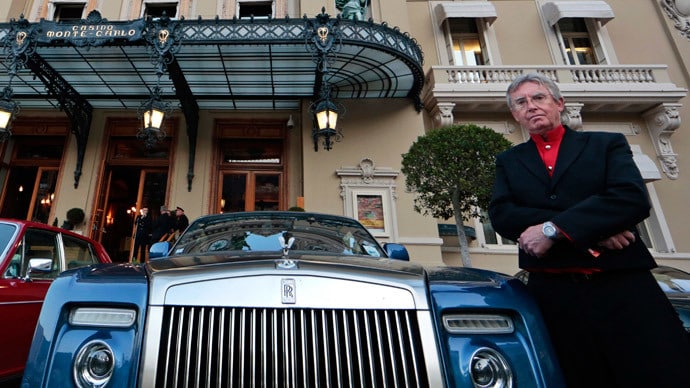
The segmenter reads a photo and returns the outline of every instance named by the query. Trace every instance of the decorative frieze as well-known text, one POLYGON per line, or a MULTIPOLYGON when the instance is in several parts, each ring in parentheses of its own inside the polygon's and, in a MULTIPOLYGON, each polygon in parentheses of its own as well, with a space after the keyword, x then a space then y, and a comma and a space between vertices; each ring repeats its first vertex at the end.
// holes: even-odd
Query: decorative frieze
POLYGON ((679 30, 681 35, 690 40, 690 0, 662 0, 661 3, 662 8, 673 23, 675 28, 679 30))

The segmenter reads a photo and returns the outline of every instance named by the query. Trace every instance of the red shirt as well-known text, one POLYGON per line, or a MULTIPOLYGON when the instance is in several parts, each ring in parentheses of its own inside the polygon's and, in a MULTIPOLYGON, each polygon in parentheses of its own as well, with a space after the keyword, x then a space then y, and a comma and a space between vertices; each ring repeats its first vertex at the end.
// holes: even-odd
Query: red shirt
POLYGON ((543 135, 531 135, 531 139, 535 142, 539 153, 545 165, 550 176, 552 176, 555 168, 560 144, 565 132, 563 125, 559 125, 559 126, 549 131, 543 135))

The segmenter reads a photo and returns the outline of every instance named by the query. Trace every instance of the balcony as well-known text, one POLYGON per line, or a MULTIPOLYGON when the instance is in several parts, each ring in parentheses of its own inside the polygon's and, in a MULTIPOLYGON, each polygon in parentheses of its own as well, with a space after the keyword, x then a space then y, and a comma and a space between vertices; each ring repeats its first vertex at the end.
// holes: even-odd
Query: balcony
POLYGON ((446 109, 461 112, 507 112, 505 93, 510 82, 520 75, 531 72, 543 73, 558 83, 566 102, 582 104, 581 112, 610 113, 614 112, 641 113, 661 104, 678 104, 680 100, 687 95, 687 90, 676 86, 670 79, 666 65, 602 65, 570 66, 554 65, 552 66, 433 66, 427 71, 422 96, 423 105, 431 112, 446 109))

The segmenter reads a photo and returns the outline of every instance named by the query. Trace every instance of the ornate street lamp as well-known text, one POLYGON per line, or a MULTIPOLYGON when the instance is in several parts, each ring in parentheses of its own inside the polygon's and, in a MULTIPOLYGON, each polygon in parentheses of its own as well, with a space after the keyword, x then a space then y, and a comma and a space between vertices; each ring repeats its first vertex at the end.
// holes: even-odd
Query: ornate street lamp
POLYGON ((19 111, 19 105, 11 99, 13 92, 12 87, 8 86, 3 89, 2 97, 0 95, 0 142, 8 140, 11 135, 11 131, 10 129, 12 122, 16 117, 16 116, 19 111))
POLYGON ((144 141, 145 147, 149 149, 153 148, 167 136, 166 132, 162 127, 165 116, 171 112, 172 108, 170 103, 162 101, 160 96, 161 90, 159 86, 153 88, 150 98, 139 107, 139 115, 142 120, 142 128, 137 131, 137 139, 144 141))
POLYGON ((146 32, 144 36, 148 44, 147 49, 151 56, 151 62, 155 67, 155 73, 157 77, 156 86, 152 89, 150 98, 139 107, 139 116, 143 119, 142 127, 137 133, 137 138, 144 141, 146 149, 153 148, 168 135, 162 128, 165 116, 172 112, 172 104, 162 101, 160 84, 162 75, 166 72, 167 66, 173 59, 175 54, 181 46, 181 28, 179 24, 168 17, 164 11, 161 18, 155 21, 149 16, 146 22, 146 32))
POLYGON ((330 99, 330 88, 326 83, 320 91, 321 96, 310 108, 314 118, 314 126, 312 130, 312 134, 315 151, 318 151, 318 146, 320 139, 325 150, 331 150, 334 141, 337 142, 341 141, 343 136, 341 131, 337 127, 338 118, 345 113, 345 108, 341 104, 337 104, 330 99))
POLYGON ((314 21, 307 20, 306 47, 312 54, 313 60, 317 65, 317 76, 321 80, 316 101, 309 108, 314 117, 314 126, 312 130, 315 151, 318 151, 318 144, 321 139, 325 150, 331 150, 333 141, 340 141, 343 136, 336 126, 338 118, 344 116, 345 108, 341 104, 337 104, 331 100, 330 71, 329 66, 335 59, 335 54, 342 48, 342 40, 339 25, 340 18, 331 19, 323 7, 321 14, 316 16, 314 21))

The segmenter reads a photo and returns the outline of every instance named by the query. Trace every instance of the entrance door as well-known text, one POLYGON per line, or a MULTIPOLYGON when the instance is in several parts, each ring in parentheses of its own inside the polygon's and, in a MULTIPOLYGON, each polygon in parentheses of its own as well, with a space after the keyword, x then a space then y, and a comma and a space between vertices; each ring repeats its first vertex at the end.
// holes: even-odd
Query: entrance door
POLYGON ((62 156, 65 147, 66 137, 54 136, 17 136, 12 137, 11 157, 9 163, 0 170, 0 182, 3 186, 0 210, 0 217, 32 220, 48 224, 54 223, 59 216, 59 224, 64 220, 65 214, 55 214, 51 217, 62 156))
POLYGON ((96 214, 94 220, 94 230, 91 237, 103 244, 106 250, 114 261, 123 262, 130 261, 133 245, 134 220, 142 207, 148 207, 150 216, 155 220, 159 214, 160 206, 165 204, 167 187, 167 169, 146 169, 129 166, 112 166, 106 169, 106 176, 101 187, 96 214))
POLYGON ((281 202, 282 173, 270 172, 246 171, 230 171, 226 172, 222 172, 220 178, 222 190, 220 204, 220 212, 256 211, 265 210, 279 210, 285 208, 281 202))
POLYGON ((4 205, 0 214, 2 217, 32 220, 48 224, 54 221, 49 219, 53 203, 58 173, 58 167, 27 167, 21 166, 12 168, 9 173, 9 176, 5 198, 4 205))

